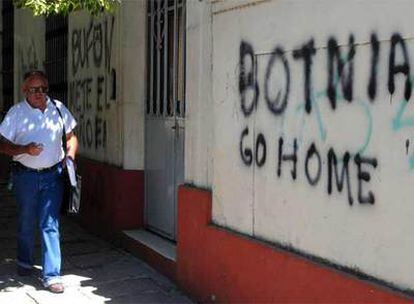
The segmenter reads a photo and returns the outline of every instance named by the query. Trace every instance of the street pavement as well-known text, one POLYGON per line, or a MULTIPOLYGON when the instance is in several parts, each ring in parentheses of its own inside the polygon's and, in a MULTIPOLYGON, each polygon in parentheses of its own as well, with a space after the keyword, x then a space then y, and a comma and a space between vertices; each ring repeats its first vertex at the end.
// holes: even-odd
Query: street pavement
MULTIPOLYGON (((41 272, 40 266, 36 265, 36 272, 31 277, 21 277, 17 275, 15 262, 16 248, 16 207, 13 195, 6 188, 6 183, 0 181, 0 304, 61 304, 66 303, 70 304, 125 303, 192 303, 173 283, 139 259, 103 240, 90 234, 80 227, 73 218, 63 217, 61 223, 61 237, 63 261, 62 270, 62 277, 65 288, 64 294, 52 294, 43 287, 40 280, 41 272)), ((38 239, 36 249, 37 254, 36 261, 40 261, 40 247, 38 239)))

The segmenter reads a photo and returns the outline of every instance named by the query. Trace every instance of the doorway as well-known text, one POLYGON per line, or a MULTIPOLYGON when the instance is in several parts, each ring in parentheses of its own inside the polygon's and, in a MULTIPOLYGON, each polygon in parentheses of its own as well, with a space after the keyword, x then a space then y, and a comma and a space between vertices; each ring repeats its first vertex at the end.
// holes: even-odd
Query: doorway
POLYGON ((176 240, 177 220, 177 194, 178 186, 184 182, 184 135, 186 106, 185 101, 185 0, 148 0, 147 65, 147 94, 145 128, 145 204, 146 209, 145 216, 147 229, 171 240, 176 240))

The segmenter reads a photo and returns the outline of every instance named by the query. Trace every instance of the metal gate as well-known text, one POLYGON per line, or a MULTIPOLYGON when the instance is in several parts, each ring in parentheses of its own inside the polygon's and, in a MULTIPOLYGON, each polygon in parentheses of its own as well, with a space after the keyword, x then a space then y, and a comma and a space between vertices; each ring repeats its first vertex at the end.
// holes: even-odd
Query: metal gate
POLYGON ((48 75, 50 91, 53 98, 57 99, 67 105, 68 105, 67 94, 67 69, 68 23, 68 17, 66 16, 56 15, 58 16, 51 16, 46 19, 46 32, 45 36, 46 50, 46 60, 45 64, 46 74, 48 75))
POLYGON ((148 0, 148 34, 147 39, 148 43, 147 54, 148 73, 147 78, 147 94, 145 136, 145 180, 146 222, 147 228, 174 241, 176 237, 177 199, 177 186, 184 181, 184 140, 185 102, 185 0, 148 0))

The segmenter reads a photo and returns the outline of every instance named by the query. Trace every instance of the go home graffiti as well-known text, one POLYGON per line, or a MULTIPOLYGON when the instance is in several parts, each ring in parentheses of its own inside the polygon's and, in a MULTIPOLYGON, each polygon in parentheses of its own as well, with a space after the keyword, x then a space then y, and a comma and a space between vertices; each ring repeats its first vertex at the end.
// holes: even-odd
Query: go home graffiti
MULTIPOLYGON (((327 173, 327 191, 330 196, 332 194, 334 181, 339 192, 341 193, 346 183, 347 195, 349 204, 352 205, 354 201, 352 193, 350 178, 350 164, 351 156, 349 152, 345 152, 342 158, 342 171, 339 170, 337 155, 331 146, 323 160, 321 154, 315 143, 311 143, 304 153, 303 166, 305 177, 310 186, 317 186, 320 182, 323 171, 327 173), (327 169, 323 170, 324 163, 327 164, 327 169), (312 161, 315 166, 310 166, 312 161)), ((363 187, 370 181, 371 177, 369 169, 377 167, 378 163, 377 159, 373 158, 364 157, 357 153, 353 158, 355 169, 355 175, 357 182, 358 193, 357 195, 359 203, 364 203, 375 204, 375 197, 372 191, 366 190, 363 187)), ((246 145, 246 138, 249 134, 249 129, 247 126, 242 132, 239 149, 242 161, 246 166, 250 166, 254 163, 257 167, 262 167, 266 162, 268 151, 266 140, 262 133, 258 134, 253 148, 246 145)), ((277 175, 279 179, 282 174, 282 170, 285 163, 291 163, 291 177, 294 182, 297 178, 299 157, 297 139, 293 138, 293 152, 289 153, 284 150, 284 138, 280 136, 278 141, 277 164, 277 175)))

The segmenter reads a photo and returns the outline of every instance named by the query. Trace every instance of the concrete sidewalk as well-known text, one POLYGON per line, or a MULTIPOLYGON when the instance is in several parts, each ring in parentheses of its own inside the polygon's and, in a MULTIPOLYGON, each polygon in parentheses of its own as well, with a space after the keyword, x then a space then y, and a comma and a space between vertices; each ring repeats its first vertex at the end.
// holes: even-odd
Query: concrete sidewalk
MULTIPOLYGON (((175 285, 137 258, 86 232, 73 220, 69 218, 62 218, 61 229, 63 260, 62 276, 66 291, 62 294, 52 294, 44 289, 39 279, 40 275, 40 265, 38 271, 31 277, 17 277, 15 264, 16 248, 16 208, 13 196, 6 189, 5 183, 0 183, 0 303, 25 304, 45 304, 66 303, 70 304, 97 303, 192 303, 189 299, 177 290, 175 285)), ((37 242, 37 256, 36 261, 40 261, 40 249, 39 242, 37 242)))

